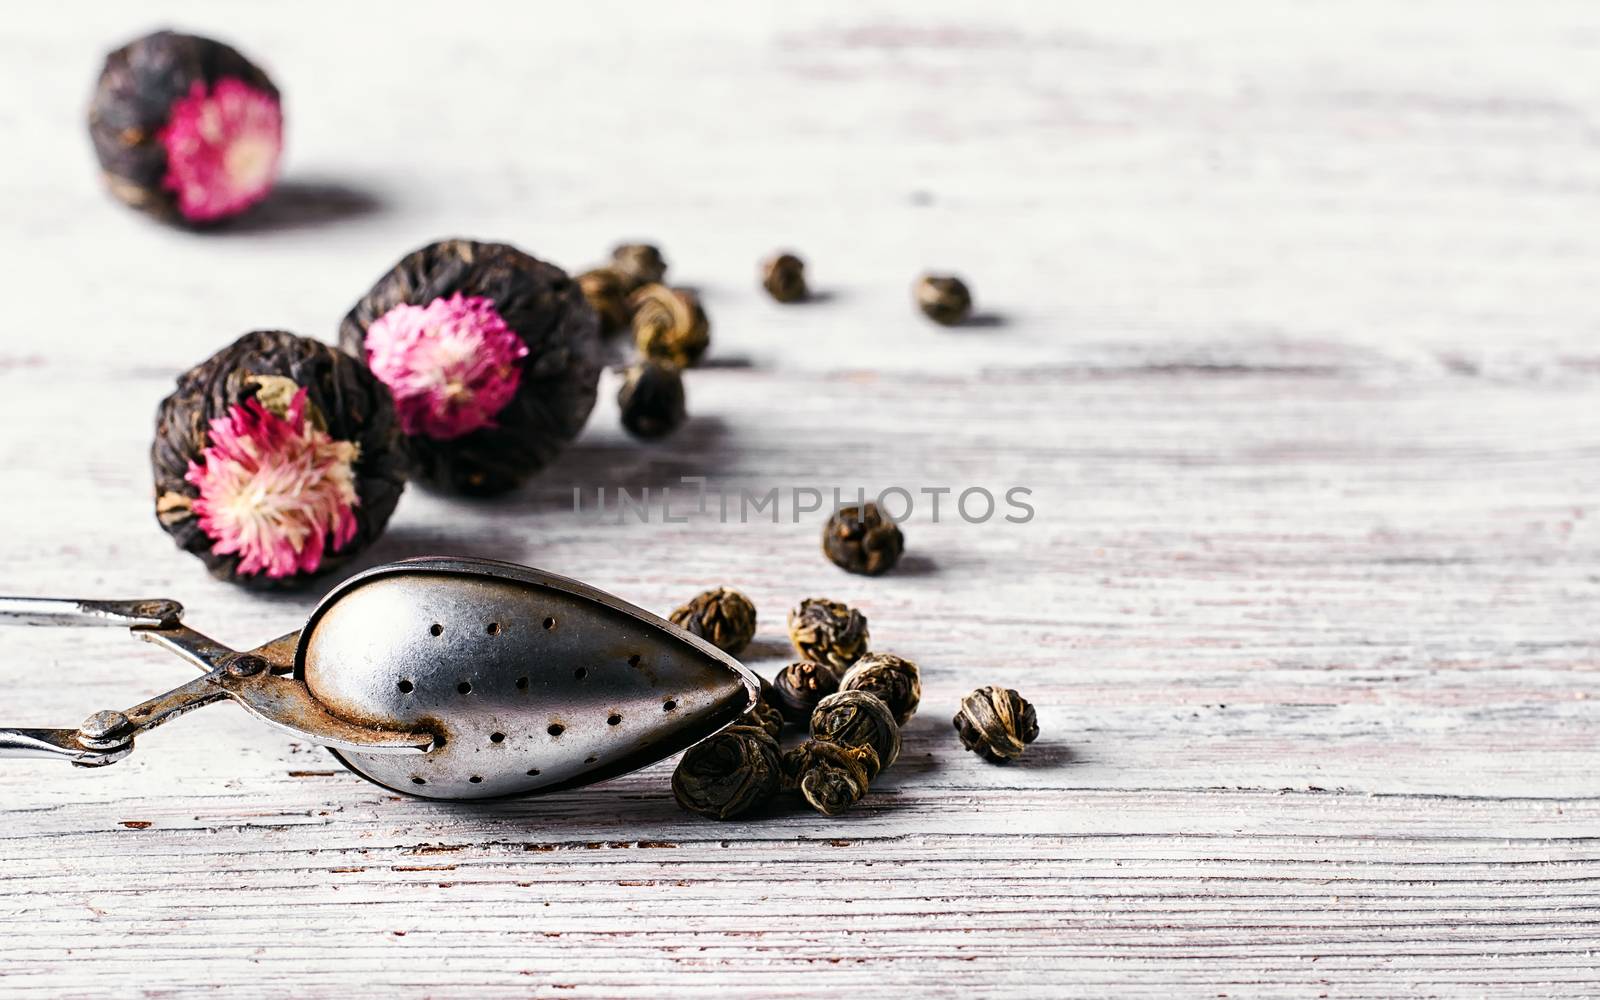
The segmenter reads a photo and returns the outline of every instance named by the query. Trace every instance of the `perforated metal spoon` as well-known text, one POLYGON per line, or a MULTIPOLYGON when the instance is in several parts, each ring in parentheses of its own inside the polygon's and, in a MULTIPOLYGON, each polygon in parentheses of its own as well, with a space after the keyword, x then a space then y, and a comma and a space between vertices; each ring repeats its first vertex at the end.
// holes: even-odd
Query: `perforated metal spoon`
POLYGON ((244 652, 234 651, 181 624, 182 606, 172 600, 114 601, 0 598, 0 620, 37 625, 119 624, 199 665, 204 675, 123 712, 97 712, 76 729, 0 729, 0 757, 53 757, 90 767, 111 764, 131 753, 135 737, 193 708, 229 698, 274 727, 329 748, 345 767, 389 789, 432 799, 476 799, 568 789, 611 778, 666 758, 734 723, 756 703, 759 680, 725 652, 648 612, 579 582, 523 566, 478 559, 424 558, 389 564, 355 576, 324 596, 303 629, 244 652))

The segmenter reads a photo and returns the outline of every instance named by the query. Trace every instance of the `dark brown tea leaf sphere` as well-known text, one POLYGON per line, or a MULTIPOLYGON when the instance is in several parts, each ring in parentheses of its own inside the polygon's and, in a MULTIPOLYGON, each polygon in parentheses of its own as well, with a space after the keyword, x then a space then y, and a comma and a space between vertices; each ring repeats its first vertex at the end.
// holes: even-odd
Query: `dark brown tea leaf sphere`
POLYGON ((641 440, 656 440, 672 434, 688 419, 683 380, 679 368, 653 360, 643 359, 627 366, 618 394, 618 402, 623 426, 633 436, 641 440))
POLYGON ((867 793, 871 779, 880 769, 875 753, 870 746, 847 746, 829 741, 810 739, 782 756, 785 785, 798 791, 811 806, 823 815, 836 816, 846 812, 867 793))
POLYGON ((635 285, 615 267, 601 267, 584 272, 578 276, 577 281, 584 296, 599 317, 601 332, 608 335, 631 327, 632 311, 627 299, 635 285))
POLYGON ((779 708, 774 704, 763 698, 757 701, 748 714, 748 720, 745 724, 759 726, 775 739, 780 736, 784 727, 785 720, 779 708))
POLYGON ((650 244, 630 243, 616 246, 612 252, 612 266, 630 283, 630 291, 648 284, 658 284, 665 281, 668 265, 658 248, 650 244))
POLYGON ((788 615, 789 637, 797 652, 805 659, 832 666, 839 670, 846 669, 867 650, 870 637, 866 616, 842 603, 820 598, 808 598, 788 615))
POLYGON ((1016 759, 1022 755, 1026 746, 1037 738, 1039 730, 1035 708, 1013 689, 991 686, 975 690, 963 699, 953 722, 963 747, 993 762, 1003 762, 1016 759))
POLYGON ((725 821, 761 806, 782 787, 782 772, 777 741, 764 729, 756 726, 734 725, 693 747, 684 754, 673 775, 672 786, 675 799, 684 809, 725 821))
POLYGON ((405 465, 394 410, 387 390, 358 361, 322 343, 285 332, 253 332, 179 377, 177 389, 159 404, 152 454, 157 519, 181 548, 198 556, 215 577, 255 588, 293 587, 343 564, 381 535, 405 485, 405 465))
POLYGON ((762 287, 779 303, 792 303, 805 299, 808 294, 804 273, 804 263, 799 257, 791 253, 782 253, 763 261, 761 271, 762 287))
POLYGON ((91 102, 88 128, 104 177, 112 194, 128 205, 169 222, 200 227, 235 217, 266 197, 276 181, 283 141, 280 94, 267 75, 229 45, 198 36, 162 31, 135 40, 107 56, 91 102))
POLYGON ((757 609, 745 594, 731 588, 719 587, 701 592, 689 602, 672 611, 669 618, 672 623, 707 641, 727 653, 736 656, 746 648, 756 632, 757 609))
POLYGON ((889 707, 898 725, 903 726, 912 718, 920 702, 920 671, 915 663, 890 653, 869 652, 856 661, 841 678, 840 691, 860 690, 876 695, 889 707))
POLYGON ((926 316, 942 325, 957 325, 963 322, 970 316, 972 309, 972 297, 965 283, 955 276, 924 275, 918 281, 914 289, 917 305, 926 316))
POLYGON ((827 740, 849 746, 871 746, 883 769, 893 765, 900 751, 901 741, 899 728, 890 709, 879 697, 864 691, 852 690, 833 693, 818 703, 811 717, 810 732, 814 739, 827 740))
POLYGON ((837 690, 839 682, 837 673, 827 665, 809 661, 804 661, 787 665, 775 675, 772 685, 777 697, 777 705, 787 721, 802 725, 806 724, 819 701, 837 690))
POLYGON ((708 319, 695 293, 685 289, 675 289, 659 284, 647 284, 630 296, 629 304, 633 311, 632 319, 636 348, 641 356, 682 368, 692 367, 700 361, 710 344, 710 328, 708 319))
POLYGON ((865 575, 880 575, 892 569, 904 552, 904 537, 898 525, 886 516, 876 502, 868 502, 863 505, 839 508, 826 522, 822 538, 822 547, 825 554, 834 564, 850 572, 865 575))
POLYGON ((595 402, 600 363, 598 319, 577 285, 562 270, 507 245, 456 239, 431 244, 405 257, 355 305, 340 325, 340 347, 364 361, 393 394, 415 475, 432 485, 459 492, 484 495, 508 491, 551 461, 582 429, 595 402))

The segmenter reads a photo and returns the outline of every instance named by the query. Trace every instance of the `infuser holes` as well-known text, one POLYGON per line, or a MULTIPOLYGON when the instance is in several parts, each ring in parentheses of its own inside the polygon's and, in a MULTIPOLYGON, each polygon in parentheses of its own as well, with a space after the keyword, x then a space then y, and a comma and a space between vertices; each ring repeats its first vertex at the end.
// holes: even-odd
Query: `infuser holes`
POLYGON ((487 634, 493 636, 498 634, 500 630, 500 625, 496 622, 490 622, 486 627, 487 634))
POLYGON ((481 775, 474 775, 468 778, 470 783, 477 784, 482 783, 483 779, 481 775))
POLYGON ((585 667, 579 667, 574 670, 574 675, 575 679, 581 680, 587 677, 588 673, 588 669, 585 667))
POLYGON ((556 624, 556 619, 553 617, 546 617, 543 622, 543 627, 546 631, 555 629, 556 624))
POLYGON ((557 737, 561 736, 565 729, 563 725, 559 723, 552 723, 547 729, 548 734, 553 737, 557 737))
POLYGON ((517 678, 515 685, 518 690, 526 690, 529 686, 529 678, 525 676, 517 678))
POLYGON ((607 719, 607 724, 611 726, 618 726, 622 721, 622 716, 617 713, 611 713, 607 719))
POLYGON ((664 701, 662 707, 664 712, 671 712, 677 709, 678 703, 674 699, 669 699, 664 701))
POLYGON ((426 785, 426 780, 419 776, 414 776, 411 778, 411 782, 416 785, 426 785))
POLYGON ((526 771, 527 776, 538 776, 541 774, 541 770, 538 768, 533 768, 526 771))
POLYGON ((498 732, 490 733, 489 739, 491 743, 499 744, 505 741, 505 734, 498 732))
POLYGON ((592 764, 598 761, 598 757, 594 755, 590 755, 585 758, 584 761, 585 764, 592 764))
POLYGON ((404 694, 408 694, 414 692, 414 685, 412 681, 406 679, 402 679, 397 682, 397 687, 400 692, 404 694))
POLYGON ((633 654, 628 659, 629 666, 636 668, 641 664, 641 656, 638 654, 633 654))
POLYGON ((464 695, 471 693, 472 689, 472 684, 468 681, 462 681, 457 686, 457 690, 459 694, 464 695))
POLYGON ((444 630, 442 624, 435 623, 430 628, 430 634, 435 637, 438 637, 442 635, 444 630))

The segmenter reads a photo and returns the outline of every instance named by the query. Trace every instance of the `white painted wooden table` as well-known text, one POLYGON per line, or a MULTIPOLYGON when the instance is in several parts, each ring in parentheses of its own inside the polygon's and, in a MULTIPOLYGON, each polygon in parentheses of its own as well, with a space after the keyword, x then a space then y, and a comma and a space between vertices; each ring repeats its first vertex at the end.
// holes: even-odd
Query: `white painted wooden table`
MULTIPOLYGON (((98 773, 26 761, 0 765, 0 995, 15 997, 193 994, 510 996, 1593 995, 1600 933, 1599 656, 1600 10, 1588 2, 987 3, 347 5, 39 4, 8 11, 0 40, 0 294, 0 591, 181 598, 200 629, 243 644, 296 627, 317 595, 263 599, 212 582, 155 527, 145 455, 155 405, 177 372, 251 327, 330 337, 346 307, 403 252, 439 236, 502 238, 576 269, 627 236, 657 239, 714 316, 716 362, 689 380, 693 424, 661 447, 636 447, 617 427, 611 378, 584 438, 523 496, 466 504, 412 490, 365 564, 434 552, 500 555, 579 577, 659 611, 714 583, 744 588, 762 610, 755 668, 785 663, 782 613, 804 595, 834 595, 866 610, 877 642, 923 664, 926 696, 899 763, 854 813, 832 820, 798 811, 722 825, 677 810, 663 765, 582 793, 470 808, 393 797, 227 708, 198 713, 143 741, 136 757, 98 773), (102 50, 163 22, 229 37, 267 64, 287 94, 291 146, 284 192, 251 226, 206 237, 164 230, 119 209, 99 190, 81 119, 102 50), (1038 515, 1029 525, 909 522, 905 571, 875 581, 843 575, 816 554, 817 523, 604 525, 573 516, 571 488, 671 486, 687 474, 738 487, 1032 487, 1038 515), (1018 766, 992 767, 961 751, 948 725, 958 696, 984 682, 1016 686, 1037 704, 1044 735, 1018 766), (945 333, 911 313, 907 284, 925 266, 967 274, 991 322, 945 333), (780 245, 805 253, 823 302, 780 308, 754 287, 755 261, 780 245)), ((3 722, 71 726, 91 709, 130 704, 186 677, 181 664, 109 630, 0 635, 3 722)))

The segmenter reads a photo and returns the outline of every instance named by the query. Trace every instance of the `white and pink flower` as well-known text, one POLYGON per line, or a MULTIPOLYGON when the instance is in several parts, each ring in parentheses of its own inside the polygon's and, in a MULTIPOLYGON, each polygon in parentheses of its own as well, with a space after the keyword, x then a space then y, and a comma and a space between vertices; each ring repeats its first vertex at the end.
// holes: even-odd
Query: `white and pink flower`
POLYGON ((433 300, 424 307, 406 304, 394 307, 370 325, 364 341, 369 369, 390 388, 404 433, 446 441, 495 424, 495 416, 514 398, 521 378, 521 362, 529 353, 527 346, 506 323, 490 298, 458 294, 433 300))
POLYGON ((200 490, 192 505, 202 530, 214 541, 213 553, 239 555, 238 575, 247 576, 263 573, 273 579, 317 571, 326 552, 335 552, 353 540, 358 526, 354 510, 359 504, 353 467, 360 451, 354 442, 336 440, 307 419, 307 392, 302 387, 280 415, 252 397, 211 421, 200 461, 190 461, 185 479, 200 490))
POLYGON ((158 139, 167 152, 168 166, 163 185, 175 193, 180 214, 191 222, 209 222, 235 215, 266 197, 276 179, 282 148, 282 114, 277 98, 236 78, 219 79, 208 93, 205 83, 196 81, 188 94, 175 101, 158 139))

